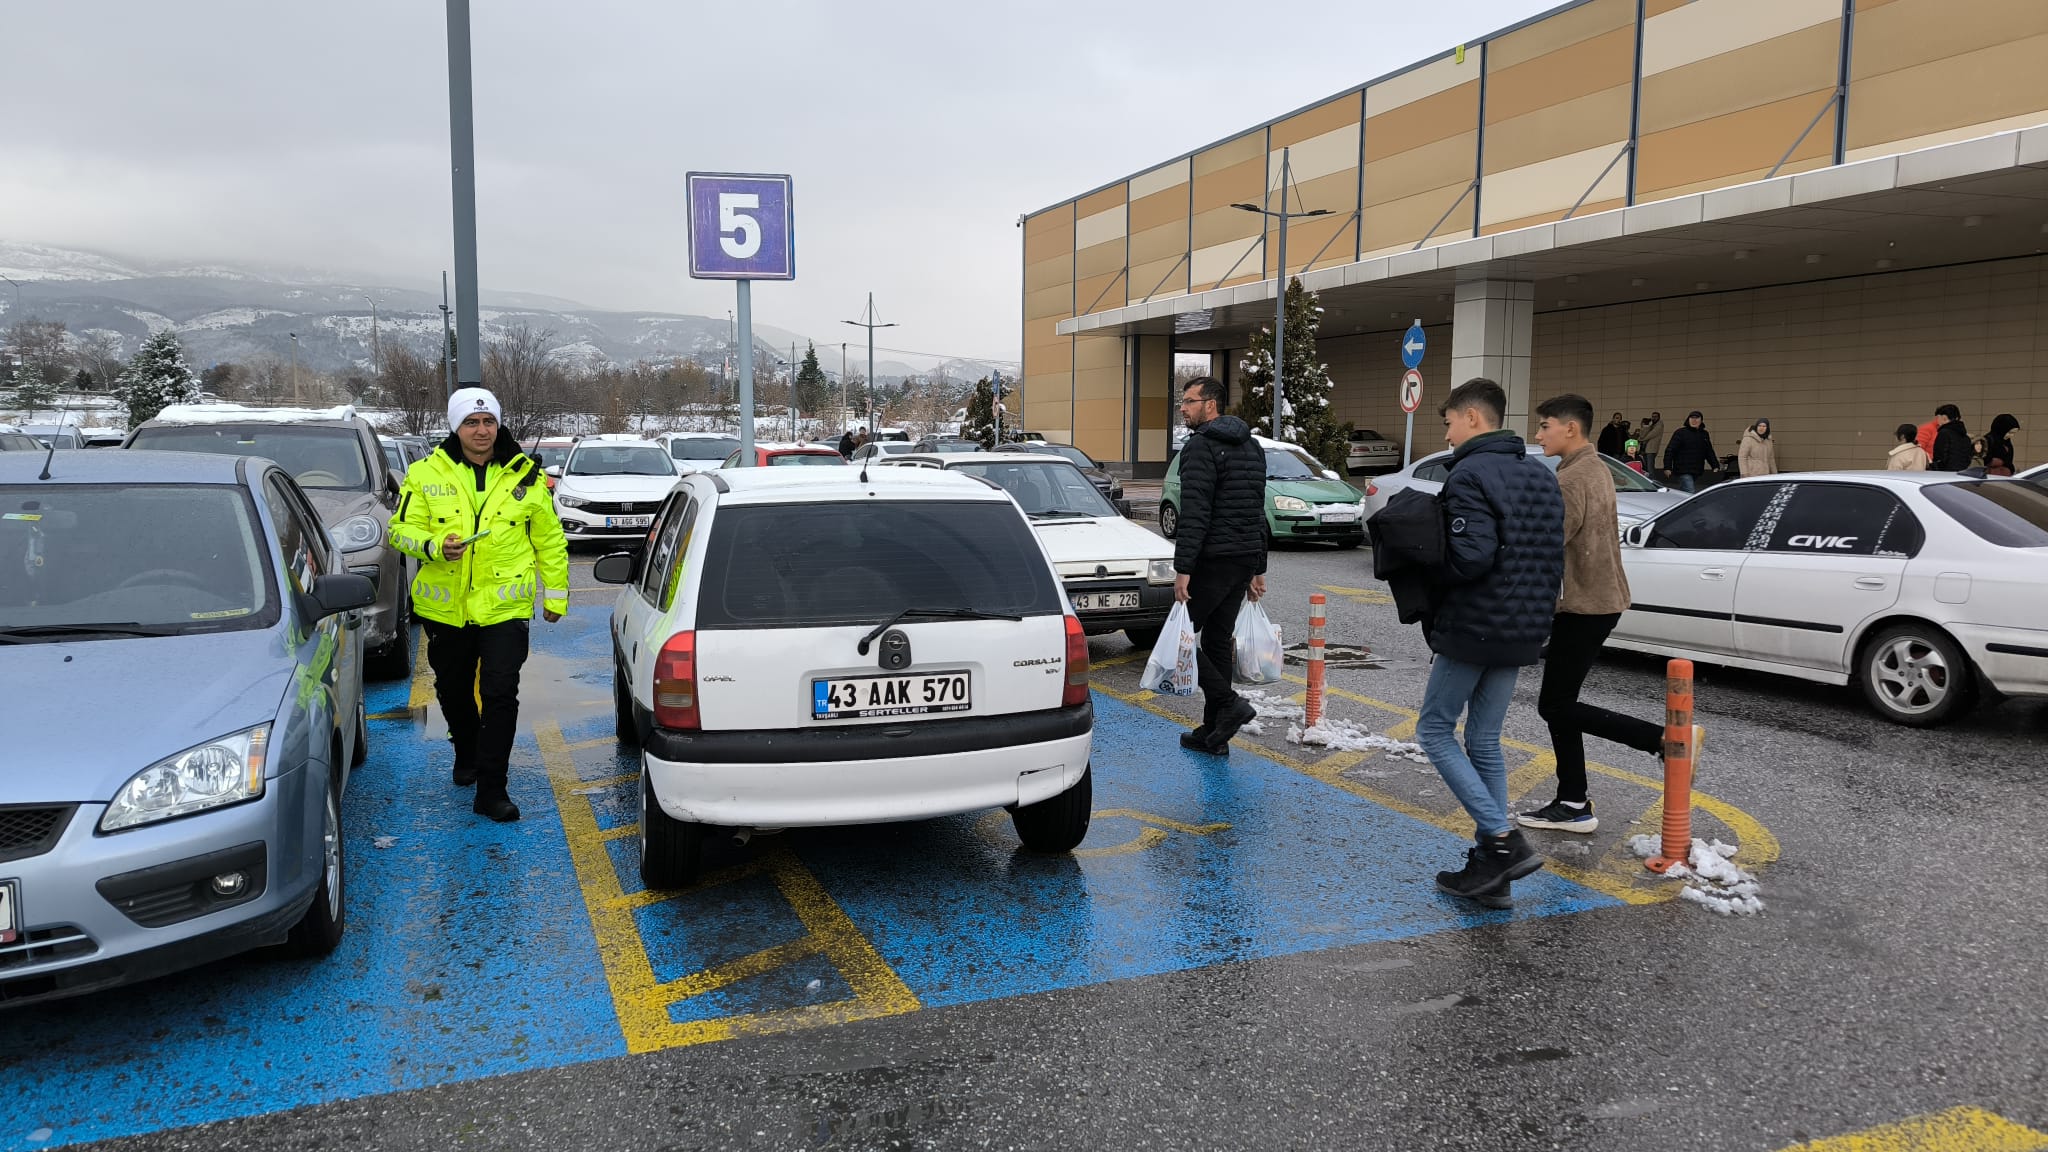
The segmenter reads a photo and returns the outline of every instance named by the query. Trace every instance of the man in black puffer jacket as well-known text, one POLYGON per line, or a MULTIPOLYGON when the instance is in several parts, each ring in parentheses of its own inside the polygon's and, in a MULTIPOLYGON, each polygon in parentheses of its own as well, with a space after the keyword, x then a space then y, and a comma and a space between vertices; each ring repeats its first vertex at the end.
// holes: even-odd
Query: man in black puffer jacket
POLYGON ((1181 415, 1191 431, 1179 456, 1180 502, 1175 538, 1176 600, 1185 605, 1200 641, 1197 663, 1198 681, 1204 696, 1204 723, 1180 739, 1184 747, 1216 755, 1228 755, 1229 741, 1257 712, 1232 687, 1235 618, 1248 595, 1253 602, 1263 596, 1267 560, 1264 453, 1243 420, 1221 414, 1228 401, 1227 387, 1209 376, 1188 381, 1181 402, 1181 415))
POLYGON ((1510 821, 1507 810, 1506 769, 1499 737, 1520 667, 1538 663, 1556 610, 1564 571, 1564 508, 1557 479, 1545 465, 1528 455, 1521 437, 1501 429, 1507 398, 1497 383, 1480 377, 1455 388, 1442 408, 1447 440, 1455 450, 1441 497, 1445 519, 1445 559, 1439 605, 1425 637, 1435 654, 1415 734, 1444 781, 1474 820, 1478 838, 1463 870, 1437 874, 1438 888, 1494 908, 1511 906, 1510 882, 1538 870, 1544 863, 1510 821), (1466 714, 1464 745, 1457 741, 1459 715, 1466 714))

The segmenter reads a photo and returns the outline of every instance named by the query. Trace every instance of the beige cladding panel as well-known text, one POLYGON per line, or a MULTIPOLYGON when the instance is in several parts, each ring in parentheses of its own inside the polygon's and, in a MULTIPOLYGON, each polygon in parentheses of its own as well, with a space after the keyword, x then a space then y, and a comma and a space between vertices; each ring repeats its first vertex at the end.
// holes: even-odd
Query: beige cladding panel
POLYGON ((1847 144, 1854 150, 1891 142, 1901 142, 1982 125, 1982 135, 2028 123, 2048 122, 2048 33, 1959 54, 1852 82, 1847 144))
POLYGON ((1274 124, 1271 131, 1270 150, 1276 152, 1283 147, 1298 145, 1315 138, 1352 126, 1354 130, 1352 138, 1355 144, 1355 126, 1359 123, 1361 104, 1356 93, 1340 97, 1274 124))
MULTIPOLYGON (((1482 234, 1494 234, 1561 220, 1568 206, 1530 216, 1489 224, 1482 228, 1482 234)), ((1607 199, 1589 199, 1580 206, 1576 215, 1581 217, 1626 206, 1626 198, 1617 196, 1607 199)))
POLYGON ((1026 266, 1024 287, 1027 294, 1070 282, 1073 276, 1073 255, 1069 253, 1026 266))
MULTIPOLYGON (((1872 9, 1866 0, 1858 5, 1851 65, 1853 82, 1937 61, 1963 57, 1978 50, 2012 44, 2048 33, 2048 5, 2038 0, 1900 0, 1872 9)), ((2035 56, 2032 71, 2042 71, 2042 57, 2035 56)))
POLYGON ((1488 173, 1500 172, 1590 148, 1609 140, 1621 141, 1627 138, 1634 88, 1627 83, 1547 107, 1487 127, 1484 139, 1485 162, 1488 173))
MULTIPOLYGON (((1694 190, 1737 183, 1774 164, 1826 104, 1832 90, 1820 90, 1782 101, 1644 136, 1639 144, 1637 166, 1637 195, 1638 201, 1678 194, 1679 187, 1694 190)), ((1793 160, 1832 156, 1834 115, 1831 111, 1820 120, 1793 155, 1793 160)))
POLYGON ((1259 250, 1261 237, 1255 236, 1200 248, 1191 255, 1191 273, 1192 291, 1205 291, 1245 276, 1263 277, 1263 255, 1259 250))
POLYGON ((1626 195, 1627 183, 1626 165, 1616 162, 1626 137, 1617 137, 1592 148, 1487 176, 1482 186, 1481 226, 1486 229, 1505 221, 1551 210, 1567 208, 1583 194, 1597 200, 1626 195))
MULTIPOLYGON (((1294 180, 1298 183, 1342 172, 1355 172, 1359 158, 1359 127, 1353 123, 1298 143, 1285 150, 1288 167, 1294 180)), ((1268 173, 1268 188, 1277 189, 1281 179, 1282 151, 1276 148, 1269 156, 1268 173)))
POLYGON ((1631 25, 1510 67, 1488 71, 1484 109, 1489 126, 1617 85, 1630 86, 1633 80, 1635 31, 1631 25))
MULTIPOLYGON (((1288 208, 1295 212, 1320 209, 1347 214, 1357 206, 1358 178, 1355 168, 1312 179, 1297 181, 1287 200, 1288 208)), ((1276 188, 1273 202, 1278 206, 1278 192, 1276 188)))
POLYGON ((1220 168, 1205 176, 1199 176, 1194 182, 1191 200, 1192 211, 1197 218, 1208 212, 1235 202, 1260 202, 1262 197, 1262 182, 1265 170, 1265 154, 1259 153, 1248 159, 1229 166, 1220 168))
MULTIPOLYGON (((1355 224, 1348 213, 1290 223, 1288 235, 1288 272, 1292 275, 1310 269, 1312 259, 1316 268, 1346 264, 1356 259, 1357 244, 1355 224)), ((1277 232, 1272 232, 1269 239, 1277 248, 1277 232)))
POLYGON ((1134 205, 1139 201, 1185 185, 1190 177, 1190 160, 1183 158, 1131 178, 1129 182, 1129 196, 1134 205))
POLYGON ((1075 230, 1075 245, 1078 250, 1086 250, 1092 247, 1113 241, 1120 241, 1126 233, 1126 207, 1120 204, 1110 208, 1078 219, 1075 230))
POLYGON ((1134 265, 1129 275, 1131 303, 1187 293, 1189 289, 1189 262, 1177 255, 1170 258, 1134 265))
POLYGON ((1479 135, 1475 129, 1436 142, 1390 159, 1368 163, 1364 177, 1364 203, 1369 206, 1407 198, 1456 180, 1462 186, 1470 183, 1476 172, 1476 151, 1479 135))
POLYGON ((1075 314, 1085 314, 1123 306, 1127 303, 1123 272, 1119 269, 1113 272, 1079 281, 1075 285, 1075 314))
POLYGON ((1817 25, 1828 24, 1838 27, 1842 11, 1842 0, 1701 0, 1646 19, 1643 30, 1642 73, 1647 77, 1747 47, 1817 25))
POLYGON ((1369 119, 1365 131, 1365 158, 1368 165, 1477 129, 1479 108, 1479 84, 1476 81, 1415 101, 1369 119))
MULTIPOLYGON (((1075 273, 1077 280, 1090 278, 1118 270, 1124 266, 1125 244, 1123 239, 1119 238, 1110 242, 1093 246, 1075 253, 1075 273)), ((1081 292, 1077 286, 1076 292, 1079 296, 1081 292)))
POLYGON ((1048 317, 1067 318, 1074 314, 1074 286, 1068 283, 1026 294, 1024 300, 1024 317, 1029 321, 1048 317))
POLYGON ((1416 67, 1368 87, 1365 93, 1366 117, 1370 119, 1468 84, 1476 87, 1481 71, 1483 52, 1476 47, 1467 50, 1462 64, 1451 55, 1416 67))
MULTIPOLYGON (((1468 182, 1461 182, 1414 195, 1401 200, 1369 206, 1363 212, 1361 249, 1369 254, 1390 248, 1406 249, 1414 246, 1467 190, 1468 182)), ((1435 242, 1472 234, 1471 198, 1467 196, 1459 207, 1430 238, 1435 242)))
POLYGON ((1075 208, 1077 220, 1093 216, 1124 205, 1127 201, 1127 184, 1119 183, 1087 195, 1076 201, 1075 208))
MULTIPOLYGON (((1773 157, 1763 165, 1749 170, 1724 174, 1691 183, 1656 189, 1653 196, 1658 199, 1667 199, 1749 183, 1766 178, 1778 157, 1773 157)), ((1801 152, 1810 154, 1788 160, 1777 172, 1777 176, 1787 176, 1831 166, 1832 120, 1824 118, 1816 133, 1826 130, 1830 135, 1820 147, 1802 146, 1801 152)), ((1639 198, 1646 200, 1652 197, 1647 191, 1639 198)))
POLYGON ((1099 460, 1119 460, 1126 454, 1122 439, 1124 413, 1120 399, 1077 399, 1074 408, 1073 445, 1099 460))
MULTIPOLYGON (((1262 228, 1262 216, 1225 205, 1200 214, 1192 222, 1190 241, 1194 250, 1199 251, 1223 242, 1239 240, 1247 236, 1256 236, 1262 228)), ((1252 203, 1258 203, 1259 197, 1253 196, 1247 199, 1252 203)))
POLYGON ((1188 249, 1188 227, 1184 220, 1133 233, 1129 239, 1130 259, 1134 267, 1138 264, 1183 255, 1188 249))
MULTIPOLYGON (((1523 63, 1620 29, 1627 29, 1632 43, 1635 18, 1635 0, 1592 0, 1549 16, 1530 25, 1489 41, 1486 45, 1486 65, 1489 70, 1489 102, 1492 98, 1493 76, 1523 63)), ((1631 47, 1630 70, 1634 66, 1631 47)))
POLYGON ((1067 203, 1027 218, 1025 222, 1025 262, 1029 266, 1072 251, 1074 214, 1073 204, 1067 203))
POLYGON ((1134 235, 1169 223, 1187 220, 1189 199, 1187 184, 1185 182, 1163 191, 1133 200, 1129 208, 1128 227, 1134 235))
POLYGON ((1231 167, 1262 158, 1267 131, 1261 128, 1200 152, 1192 158, 1193 177, 1197 184, 1231 167))
MULTIPOLYGON (((1641 130, 1643 136, 1822 89, 1833 90, 1838 77, 1840 44, 1839 24, 1813 27, 1643 79, 1641 130)), ((1789 146, 1798 129, 1778 143, 1779 154, 1789 146)))

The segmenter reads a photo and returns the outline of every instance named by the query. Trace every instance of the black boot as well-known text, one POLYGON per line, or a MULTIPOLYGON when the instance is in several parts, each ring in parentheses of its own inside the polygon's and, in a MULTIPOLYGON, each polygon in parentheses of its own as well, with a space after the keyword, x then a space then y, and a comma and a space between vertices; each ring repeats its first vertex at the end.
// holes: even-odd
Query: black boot
POLYGON ((480 788, 473 803, 473 812, 500 823, 513 822, 520 819, 520 811, 503 788, 480 788))
POLYGON ((1488 908, 1512 908, 1509 879, 1495 853, 1480 845, 1468 849, 1466 866, 1457 872, 1443 871, 1436 875, 1436 884, 1439 889, 1449 894, 1474 901, 1488 908))
POLYGON ((1524 878, 1541 869, 1545 863, 1545 858, 1534 851, 1518 828, 1501 837, 1483 839, 1480 845, 1494 858, 1502 874, 1510 881, 1524 878))
POLYGON ((1212 737, 1214 743, 1227 746, 1244 725, 1257 718, 1256 708, 1243 696, 1236 696, 1229 704, 1219 711, 1212 737))
POLYGON ((452 783, 458 787, 467 787, 476 784, 477 774, 475 768, 458 761, 452 769, 452 783))
POLYGON ((1179 744, 1186 749, 1205 752, 1212 752, 1213 724, 1205 723, 1190 731, 1180 735, 1179 744))

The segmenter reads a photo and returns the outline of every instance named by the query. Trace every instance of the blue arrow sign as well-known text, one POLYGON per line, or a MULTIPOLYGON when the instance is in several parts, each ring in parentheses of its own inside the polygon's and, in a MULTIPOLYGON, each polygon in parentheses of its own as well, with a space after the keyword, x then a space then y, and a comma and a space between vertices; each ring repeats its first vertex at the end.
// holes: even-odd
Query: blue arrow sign
POLYGON ((1402 362, 1407 369, 1417 369, 1423 360, 1426 348, 1426 338, 1419 319, 1414 321, 1406 332, 1400 345, 1402 362))

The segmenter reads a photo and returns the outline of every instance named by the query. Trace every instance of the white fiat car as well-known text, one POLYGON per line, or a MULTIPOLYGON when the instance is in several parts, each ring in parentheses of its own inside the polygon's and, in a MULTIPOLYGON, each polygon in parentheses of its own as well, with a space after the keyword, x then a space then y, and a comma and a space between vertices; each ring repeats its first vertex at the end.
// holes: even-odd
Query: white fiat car
POLYGON ((947 469, 993 482, 1010 494, 1031 521, 1088 635, 1123 631, 1135 648, 1150 649, 1157 640, 1173 604, 1174 545, 1122 516, 1089 478, 1068 460, 1042 453, 904 455, 877 462, 888 467, 947 469))
POLYGON ((1623 561, 1635 602, 1607 640, 1611 646, 1775 673, 1832 684, 1858 683, 1872 708, 1890 721, 1913 726, 1939 725, 1966 710, 1984 688, 2008 696, 2048 696, 2048 492, 2017 479, 1973 479, 1950 472, 1788 473, 1717 485, 1624 533, 1623 561))
POLYGON ((1009 810, 1018 836, 1033 851, 1066 852, 1083 840, 1091 811, 1092 710, 1086 637, 1027 521, 1005 491, 990 482, 937 469, 760 469, 692 473, 666 499, 645 550, 604 556, 594 568, 599 581, 625 585, 612 614, 617 737, 642 748, 641 873, 650 889, 680 888, 697 876, 706 829, 768 829, 920 819, 1001 807, 1009 810))
POLYGON ((628 435, 608 434, 582 438, 574 444, 563 464, 544 469, 554 481, 553 497, 567 541, 638 538, 644 537, 655 513, 673 486, 679 470, 665 445, 628 435))

